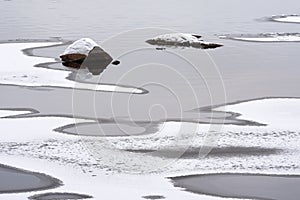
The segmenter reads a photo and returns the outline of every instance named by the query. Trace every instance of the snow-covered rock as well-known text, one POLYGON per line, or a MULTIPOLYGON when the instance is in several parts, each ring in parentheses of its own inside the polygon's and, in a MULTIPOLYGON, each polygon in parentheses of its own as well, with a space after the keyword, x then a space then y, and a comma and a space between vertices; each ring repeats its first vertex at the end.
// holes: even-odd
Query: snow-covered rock
POLYGON ((96 46, 99 46, 96 42, 89 38, 83 38, 76 41, 70 45, 66 48, 62 55, 71 54, 82 54, 87 56, 92 49, 96 46))
POLYGON ((99 46, 96 42, 89 38, 83 38, 76 41, 66 48, 64 52, 60 55, 60 58, 64 61, 66 66, 75 68, 79 68, 84 59, 88 56, 89 52, 95 47, 99 47, 99 46))
POLYGON ((151 39, 147 40, 146 42, 152 45, 172 46, 177 46, 190 47, 206 49, 209 48, 216 48, 224 45, 219 44, 215 44, 215 43, 204 42, 201 38, 200 40, 201 36, 193 34, 181 33, 170 33, 172 34, 168 34, 160 35, 151 39))
POLYGON ((60 57, 62 59, 63 63, 64 66, 74 68, 87 68, 91 73, 95 75, 99 75, 110 63, 117 65, 121 62, 120 61, 116 61, 112 62, 113 60, 111 56, 106 52, 95 42, 92 39, 88 38, 83 38, 76 41, 66 48, 66 49, 60 57))

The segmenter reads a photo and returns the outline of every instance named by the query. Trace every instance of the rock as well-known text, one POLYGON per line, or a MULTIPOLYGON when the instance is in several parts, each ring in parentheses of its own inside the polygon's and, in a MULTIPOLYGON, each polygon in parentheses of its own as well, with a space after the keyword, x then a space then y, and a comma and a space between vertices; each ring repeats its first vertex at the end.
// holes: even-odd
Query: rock
POLYGON ((174 33, 173 33, 171 34, 160 35, 154 38, 147 40, 146 42, 152 45, 167 46, 172 46, 179 47, 177 46, 184 47, 191 47, 204 49, 215 48, 223 46, 222 44, 211 43, 205 42, 199 38, 202 38, 202 36, 194 34, 174 33))
POLYGON ((161 51, 166 50, 166 48, 161 47, 157 47, 156 50, 160 50, 161 51))
POLYGON ((193 34, 191 35, 199 39, 203 37, 201 35, 193 34))
POLYGON ((76 41, 66 48, 66 49, 60 57, 63 62, 64 65, 66 66, 75 68, 79 68, 81 64, 88 55, 91 50, 96 46, 100 46, 98 44, 91 39, 89 38, 83 38, 76 41))
POLYGON ((205 49, 212 49, 224 46, 222 44, 212 43, 205 42, 201 42, 199 43, 193 43, 192 42, 191 47, 205 49))
POLYGON ((83 60, 79 60, 75 61, 71 62, 73 61, 66 61, 62 63, 63 65, 67 67, 79 69, 84 59, 83 60))
POLYGON ((111 56, 106 52, 95 42, 91 39, 87 38, 83 38, 81 39, 76 41, 66 48, 66 49, 60 57, 63 62, 62 64, 67 67, 76 68, 88 68, 89 71, 94 75, 98 75, 111 63, 115 65, 121 64, 119 63, 121 62, 117 60, 113 62, 112 63, 113 60, 111 56))
POLYGON ((68 54, 64 55, 61 55, 60 57, 62 61, 67 62, 76 62, 80 63, 81 62, 82 64, 83 60, 88 56, 81 54, 68 54))
POLYGON ((116 60, 111 63, 111 64, 115 65, 119 65, 120 63, 120 61, 118 60, 116 60))

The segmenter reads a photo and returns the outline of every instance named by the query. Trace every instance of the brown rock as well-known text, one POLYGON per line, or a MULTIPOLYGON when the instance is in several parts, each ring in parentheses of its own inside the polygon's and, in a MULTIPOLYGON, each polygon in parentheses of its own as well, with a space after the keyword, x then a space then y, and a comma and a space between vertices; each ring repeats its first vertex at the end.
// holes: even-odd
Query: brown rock
POLYGON ((83 61, 87 56, 83 54, 67 54, 65 55, 61 55, 60 57, 62 61, 69 62, 75 62, 79 61, 83 62, 83 61))

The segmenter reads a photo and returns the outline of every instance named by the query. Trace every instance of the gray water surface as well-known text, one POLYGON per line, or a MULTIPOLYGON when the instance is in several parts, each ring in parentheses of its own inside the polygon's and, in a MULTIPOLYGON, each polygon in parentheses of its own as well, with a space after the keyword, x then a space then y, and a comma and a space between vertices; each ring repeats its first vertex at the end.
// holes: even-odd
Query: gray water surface
POLYGON ((59 187, 57 186, 63 185, 61 181, 50 176, 44 174, 27 171, 7 166, 3 165, 0 164, 0 194, 3 193, 10 193, 27 192, 40 190, 44 190, 59 187))
POLYGON ((131 30, 136 28, 153 27, 160 27, 174 29, 180 32, 190 32, 204 34, 208 35, 230 33, 276 32, 284 32, 288 31, 295 32, 299 31, 299 27, 292 24, 280 24, 269 22, 262 23, 254 20, 274 15, 285 14, 299 14, 300 5, 297 0, 288 0, 283 3, 281 0, 269 0, 265 1, 255 0, 251 1, 229 0, 225 1, 219 0, 206 1, 202 0, 196 0, 176 2, 172 0, 166 0, 154 3, 150 0, 136 1, 129 1, 125 3, 121 0, 113 0, 108 2, 103 0, 99 1, 92 0, 87 2, 83 1, 75 2, 71 0, 58 1, 52 0, 43 1, 35 0, 24 1, 20 0, 0 1, 0 18, 1 28, 0 39, 30 38, 34 39, 39 38, 60 37, 73 39, 83 37, 90 37, 100 41, 104 40, 111 36, 123 31, 131 30))
MULTIPOLYGON (((156 2, 149 0, 124 2, 120 0, 102 1, 70 1, 11 0, 0 2, 0 41, 22 39, 48 39, 52 37, 75 40, 84 37, 91 37, 116 59, 122 62, 118 67, 109 65, 101 75, 87 80, 77 79, 75 70, 70 70, 71 75, 65 78, 80 81, 87 81, 95 83, 127 85, 144 88, 149 93, 136 95, 121 93, 99 92, 48 87, 34 88, 9 85, 0 85, 1 96, 0 109, 31 109, 35 112, 30 116, 61 116, 94 119, 104 125, 104 135, 115 136, 122 135, 115 124, 125 123, 126 133, 135 135, 147 131, 147 127, 128 127, 126 122, 147 124, 149 121, 158 123, 169 120, 180 121, 208 122, 212 115, 205 109, 217 104, 269 97, 300 97, 299 83, 300 63, 299 53, 300 49, 299 43, 254 43, 219 39, 217 35, 232 34, 256 34, 272 32, 300 33, 300 24, 272 22, 264 19, 273 15, 298 13, 300 9, 299 0, 269 0, 265 1, 215 0, 207 1, 201 0, 181 1, 167 0, 156 2), (177 49, 169 48, 163 51, 158 51, 152 46, 145 44, 146 40, 159 34, 174 31, 201 34, 206 41, 220 43, 225 46, 214 50, 177 49), (154 27, 163 29, 132 31, 146 27, 154 27), (116 36, 125 30, 130 32, 116 36)), ((298 195, 299 177, 291 177, 251 175, 224 175, 186 177, 175 179, 177 185, 193 192, 230 197, 241 197, 279 199, 295 199, 298 195), (228 183, 234 184, 236 188, 227 188, 228 183), (214 186, 207 185, 208 181, 214 186)), ((55 183, 41 175, 0 167, 0 185, 3 192, 37 190, 55 183), (41 179, 44 185, 37 184, 41 179)), ((241 157, 268 156, 278 153, 278 149, 240 147, 242 148, 217 149, 212 156, 224 158, 241 157)), ((33 56, 48 56, 57 58, 66 46, 34 49, 33 56)), ((79 130, 85 135, 96 135, 98 124, 81 124, 79 130)), ((40 65, 35 67, 48 67, 54 70, 69 70, 58 63, 48 65, 40 65)), ((185 153, 182 158, 192 159, 197 155, 198 149, 185 153)), ((58 131, 74 134, 76 128, 70 125, 58 131)), ((224 116, 231 116, 229 112, 212 119, 217 123, 221 123, 224 116)), ((172 157, 176 151, 167 149, 163 157, 172 157)), ((233 118, 229 117, 227 123, 237 123, 233 118)), ((242 120, 241 125, 250 124, 242 120)), ((151 132, 157 127, 153 126, 151 132)))
POLYGON ((93 197, 91 196, 82 194, 72 193, 42 193, 44 194, 40 194, 29 197, 30 200, 74 200, 85 199, 89 199, 93 197))
POLYGON ((207 195, 211 195, 221 197, 232 198, 250 199, 254 199, 287 200, 295 200, 299 199, 300 191, 299 192, 300 176, 276 175, 245 174, 225 174, 217 174, 195 175, 180 177, 171 178, 175 186, 179 187, 191 192, 196 193, 207 195))

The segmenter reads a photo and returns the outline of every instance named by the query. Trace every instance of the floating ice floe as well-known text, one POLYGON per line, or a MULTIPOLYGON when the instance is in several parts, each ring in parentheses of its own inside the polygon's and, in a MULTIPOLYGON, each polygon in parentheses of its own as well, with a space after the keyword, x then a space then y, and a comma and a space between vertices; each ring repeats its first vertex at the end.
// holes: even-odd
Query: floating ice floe
POLYGON ((249 34, 231 35, 226 35, 218 36, 222 39, 228 39, 244 41, 255 42, 300 42, 300 33, 263 33, 261 34, 249 34))
POLYGON ((273 21, 279 22, 294 23, 300 23, 300 15, 299 15, 293 14, 295 15, 284 15, 272 16, 270 19, 273 21))
POLYGON ((222 44, 211 43, 203 41, 199 35, 182 33, 170 33, 172 34, 168 34, 160 35, 151 39, 147 40, 146 42, 152 45, 165 46, 173 46, 178 47, 176 46, 187 47, 191 47, 205 49, 215 48, 223 46, 222 44))
POLYGON ((130 87, 126 87, 114 85, 96 84, 82 83, 76 82, 66 79, 70 72, 66 71, 57 70, 53 70, 45 68, 35 67, 35 65, 42 63, 47 63, 56 62, 55 58, 49 58, 30 56, 25 55, 22 51, 25 49, 37 47, 42 47, 54 45, 61 44, 60 42, 47 42, 43 43, 10 43, 0 44, 0 50, 2 57, 2 66, 0 69, 0 84, 34 87, 50 86, 55 87, 71 88, 87 90, 91 90, 113 92, 117 92, 134 93, 141 94, 145 92, 141 89, 130 87))

